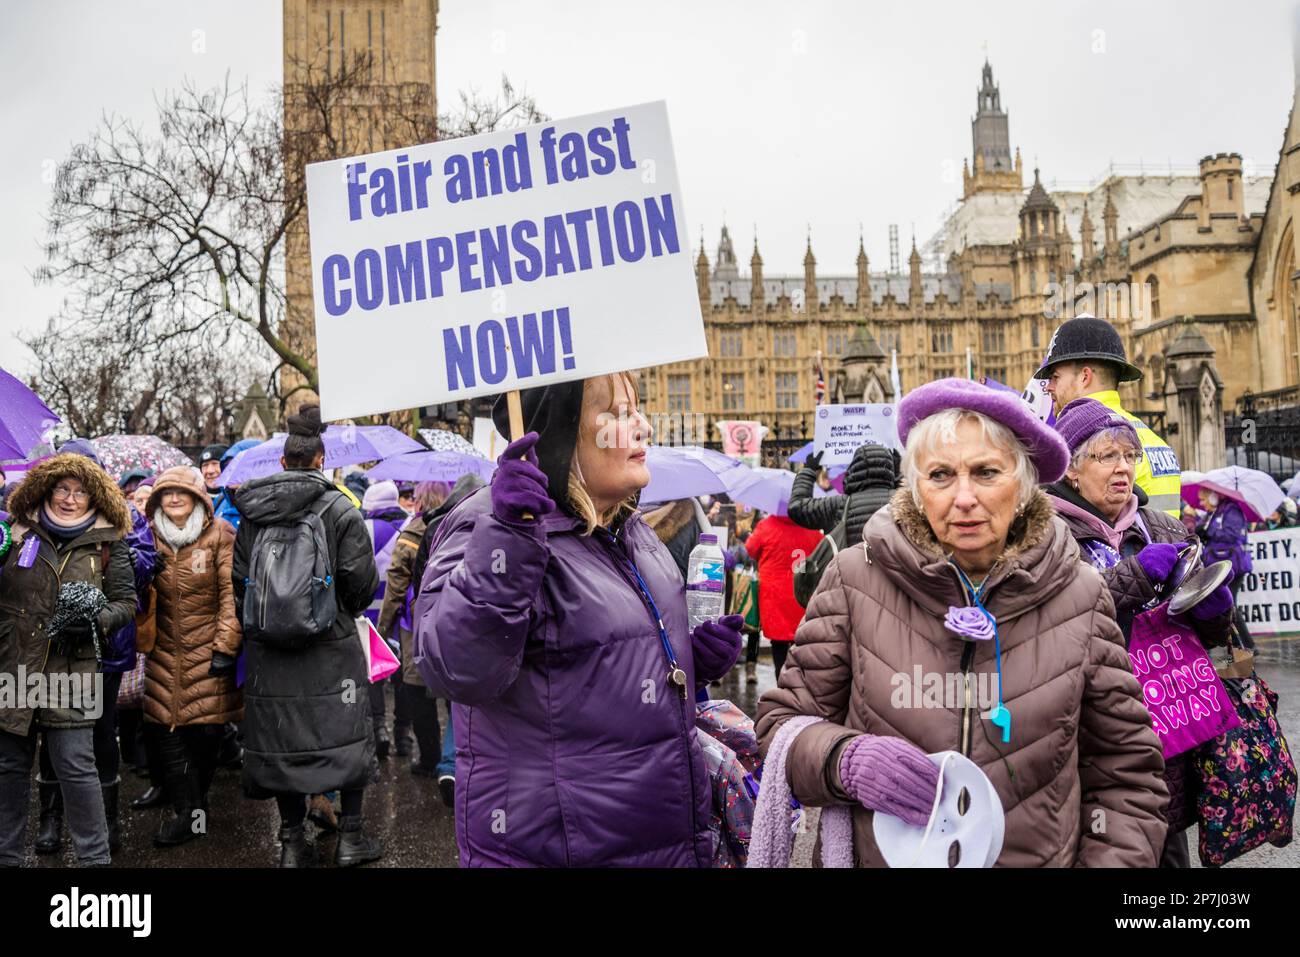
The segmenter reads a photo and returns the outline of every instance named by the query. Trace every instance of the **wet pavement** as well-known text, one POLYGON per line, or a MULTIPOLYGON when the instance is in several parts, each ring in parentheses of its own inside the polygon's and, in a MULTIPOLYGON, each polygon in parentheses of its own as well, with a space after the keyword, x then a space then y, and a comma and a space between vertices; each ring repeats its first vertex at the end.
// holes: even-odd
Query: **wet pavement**
MULTIPOLYGON (((131 811, 128 802, 144 791, 148 783, 124 767, 121 800, 122 848, 114 858, 114 866, 156 868, 179 867, 274 867, 278 861, 278 816, 275 801, 252 801, 242 796, 238 771, 219 770, 211 790, 208 835, 180 847, 157 850, 150 840, 160 821, 160 810, 131 811)), ((370 867, 456 867, 457 860, 453 812, 440 801, 435 780, 412 776, 407 758, 391 757, 380 763, 379 781, 366 790, 365 815, 367 831, 382 841, 386 855, 370 867)), ((1293 748, 1300 739, 1300 635, 1284 638, 1261 638, 1258 643, 1257 670, 1280 696, 1280 720, 1293 748)), ((747 685, 740 665, 711 694, 729 699, 753 716, 760 694, 774 685, 773 669, 765 647, 758 668, 758 683, 747 685)), ((1227 866, 1300 868, 1300 843, 1281 849, 1265 846, 1227 866)), ((335 837, 320 831, 315 836, 318 864, 332 867, 335 837)), ((74 866, 74 859, 67 841, 61 855, 31 858, 36 866, 74 866)), ((30 835, 34 837, 37 813, 33 787, 30 835)), ((1198 866, 1194 830, 1191 836, 1193 866, 1198 866)))

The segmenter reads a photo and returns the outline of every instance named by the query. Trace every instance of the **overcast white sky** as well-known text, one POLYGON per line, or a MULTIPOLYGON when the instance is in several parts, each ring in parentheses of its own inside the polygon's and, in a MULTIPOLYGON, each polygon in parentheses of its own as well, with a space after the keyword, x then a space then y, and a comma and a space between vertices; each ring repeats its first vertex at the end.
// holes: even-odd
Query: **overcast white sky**
MULTIPOLYGON (((1290 0, 1261 0, 1227 5, 1209 0, 1092 0, 1086 2, 775 2, 771 0, 657 0, 653 3, 600 0, 442 0, 437 52, 439 100, 449 103, 461 87, 494 88, 503 72, 535 94, 543 111, 560 118, 653 99, 667 99, 693 243, 702 224, 711 260, 724 214, 746 269, 756 222, 767 274, 800 274, 806 225, 810 223, 819 272, 852 274, 860 221, 874 270, 887 265, 888 223, 898 223, 905 257, 913 226, 923 242, 960 194, 961 161, 971 153, 970 126, 985 46, 1027 168, 1038 162, 1047 181, 1094 181, 1110 162, 1191 165, 1208 152, 1237 151, 1259 170, 1275 165, 1293 95, 1290 0)), ((42 262, 43 217, 53 165, 109 111, 144 121, 154 116, 153 91, 177 87, 187 76, 203 86, 219 84, 226 73, 260 91, 281 80, 281 7, 275 0, 6 0, 0 31, 0 209, 0 366, 26 372, 32 359, 14 333, 41 327, 63 297, 60 289, 34 288, 30 272, 42 262)))

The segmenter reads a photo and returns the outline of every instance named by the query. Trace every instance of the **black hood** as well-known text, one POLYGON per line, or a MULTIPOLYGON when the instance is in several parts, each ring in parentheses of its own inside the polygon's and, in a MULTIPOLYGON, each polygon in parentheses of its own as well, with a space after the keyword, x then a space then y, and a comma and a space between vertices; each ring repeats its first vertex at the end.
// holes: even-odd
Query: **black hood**
MULTIPOLYGON (((548 493, 561 509, 570 511, 567 493, 568 479, 579 430, 584 380, 577 380, 554 385, 522 390, 520 395, 525 433, 535 431, 540 434, 536 448, 540 467, 548 479, 548 493)), ((498 431, 504 436, 511 437, 506 394, 497 397, 493 410, 493 420, 498 431)))
POLYGON ((846 494, 850 495, 868 489, 877 489, 891 492, 897 486, 898 462, 895 452, 883 446, 874 444, 867 444, 858 448, 845 474, 844 489, 846 494))
POLYGON ((326 492, 337 489, 320 471, 312 469, 292 469, 245 483, 233 492, 232 499, 241 516, 255 523, 264 525, 289 519, 303 512, 326 492))

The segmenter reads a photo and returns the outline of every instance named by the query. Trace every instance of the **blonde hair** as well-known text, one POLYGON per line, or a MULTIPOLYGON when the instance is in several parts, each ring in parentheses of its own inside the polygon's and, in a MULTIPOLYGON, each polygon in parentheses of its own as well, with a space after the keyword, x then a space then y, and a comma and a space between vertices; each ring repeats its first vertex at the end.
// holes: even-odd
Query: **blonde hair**
POLYGON ((609 385, 609 403, 617 392, 616 377, 620 378, 626 383, 629 393, 635 398, 638 394, 638 384, 634 372, 624 371, 586 380, 580 417, 578 439, 571 462, 566 491, 570 507, 575 514, 585 525, 583 534, 589 536, 599 527, 606 527, 620 518, 624 519, 636 509, 637 495, 632 495, 603 512, 598 511, 585 485, 578 462, 578 447, 595 435, 587 423, 587 408, 594 391, 592 384, 602 379, 609 385))

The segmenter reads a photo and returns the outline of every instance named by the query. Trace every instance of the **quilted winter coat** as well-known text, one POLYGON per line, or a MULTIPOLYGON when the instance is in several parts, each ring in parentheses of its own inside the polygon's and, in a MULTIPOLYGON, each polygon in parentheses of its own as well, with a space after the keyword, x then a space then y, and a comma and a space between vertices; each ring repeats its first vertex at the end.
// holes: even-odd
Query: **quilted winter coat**
MULTIPOLYGON (((1112 525, 1071 488, 1061 482, 1044 488, 1080 546, 1090 541, 1104 542, 1122 555, 1119 562, 1101 573, 1111 594, 1126 645, 1130 639, 1133 618, 1157 593, 1137 560, 1137 554, 1147 543, 1137 519, 1139 514, 1153 542, 1181 545, 1194 538, 1181 522, 1161 510, 1147 506, 1137 507, 1137 497, 1112 525)), ((1171 797, 1166 816, 1172 830, 1181 831, 1190 826, 1195 819, 1195 806, 1187 799, 1191 757, 1190 752, 1166 761, 1165 780, 1171 797)), ((1227 643, 1232 617, 1230 612, 1205 621, 1188 617, 1203 645, 1208 648, 1221 647, 1227 643)))
POLYGON ((157 552, 162 558, 161 568, 154 580, 156 640, 146 664, 143 708, 145 719, 171 728, 196 724, 220 724, 243 719, 243 696, 232 675, 216 677, 208 674, 215 650, 235 658, 242 643, 242 631, 236 613, 231 569, 236 532, 225 520, 214 517, 212 503, 199 484, 185 479, 185 467, 166 470, 156 483, 147 505, 157 552), (176 551, 156 529, 163 492, 176 487, 192 494, 205 514, 204 527, 197 540, 176 551))
POLYGON ((882 446, 869 444, 858 448, 844 476, 845 495, 832 494, 815 499, 814 488, 817 470, 805 467, 796 475, 788 505, 788 516, 799 525, 828 534, 846 517, 846 542, 850 545, 860 542, 861 529, 874 513, 889 503, 897 485, 897 462, 893 451, 882 446))
POLYGON ((858 732, 904 737, 928 753, 959 749, 978 764, 995 787, 1006 814, 1005 837, 997 867, 1096 866, 1154 867, 1165 840, 1163 758, 1124 649, 1110 596, 1098 572, 1079 561, 1077 545, 1040 491, 1012 526, 1006 549, 985 582, 986 606, 999 623, 1005 703, 1011 713, 1010 744, 981 716, 996 688, 994 642, 966 642, 947 631, 943 620, 950 606, 967 604, 956 573, 907 491, 901 491, 866 524, 863 544, 840 552, 815 593, 779 681, 759 702, 757 725, 765 756, 781 723, 798 714, 825 718, 797 735, 787 755, 787 777, 796 799, 809 806, 851 803, 855 854, 859 866, 884 866, 872 832, 872 812, 851 801, 838 778, 839 747, 858 732), (923 695, 915 683, 917 672, 936 676, 952 694, 923 695))
POLYGON ((632 571, 638 570, 657 606, 689 690, 719 675, 699 673, 693 660, 682 576, 665 547, 637 513, 628 518, 615 537, 602 529, 586 536, 578 519, 560 509, 528 527, 501 522, 492 513, 488 488, 472 494, 444 519, 434 543, 415 604, 416 662, 434 696, 455 701, 457 838, 462 866, 594 866, 709 867, 712 855, 710 783, 695 729, 695 700, 668 683, 668 669, 655 616, 632 571))
MULTIPOLYGON (((78 675, 90 685, 98 668, 93 643, 84 639, 60 654, 47 637, 46 626, 57 605, 60 585, 77 580, 98 586, 109 600, 96 622, 102 639, 131 623, 137 604, 130 551, 123 537, 132 529, 129 511, 117 487, 98 464, 80 454, 66 453, 51 457, 30 470, 24 482, 9 496, 14 543, 0 567, 0 674, 17 675, 20 664, 29 676, 42 673, 57 682, 59 675, 78 675), (89 505, 98 512, 93 526, 69 542, 54 537, 39 524, 39 510, 62 478, 76 477, 89 493, 89 505), (28 569, 18 565, 24 542, 32 538, 38 541, 35 559, 28 569)), ((26 736, 34 723, 45 729, 91 728, 102 704, 91 697, 66 702, 67 706, 40 708, 0 706, 0 731, 26 736)))

